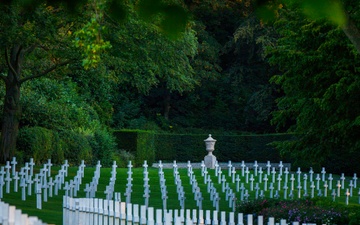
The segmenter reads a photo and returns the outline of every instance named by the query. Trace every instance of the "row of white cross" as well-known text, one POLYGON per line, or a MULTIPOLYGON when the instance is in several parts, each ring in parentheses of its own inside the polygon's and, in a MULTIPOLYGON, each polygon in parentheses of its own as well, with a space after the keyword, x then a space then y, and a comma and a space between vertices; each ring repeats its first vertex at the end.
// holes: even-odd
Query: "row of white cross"
MULTIPOLYGON (((282 190, 284 199, 290 198, 310 196, 310 197, 331 195, 334 199, 345 194, 347 205, 350 197, 354 196, 354 189, 357 188, 357 177, 356 173, 346 184, 344 173, 335 184, 332 174, 327 174, 324 167, 320 174, 315 174, 312 169, 307 173, 302 172, 299 167, 295 173, 290 173, 288 167, 284 167, 281 161, 277 167, 271 165, 268 161, 264 170, 255 161, 252 173, 247 165, 242 161, 240 168, 241 172, 234 167, 230 161, 224 169, 216 162, 214 170, 208 170, 203 161, 201 164, 201 174, 204 184, 206 184, 206 190, 215 209, 219 211, 219 203, 221 194, 225 195, 225 199, 232 210, 235 211, 235 203, 237 199, 242 201, 253 197, 257 199, 265 197, 265 193, 269 192, 269 198, 279 198, 282 190), (218 191, 216 187, 216 182, 222 186, 218 191), (211 180, 215 175, 215 181, 211 180), (214 173, 212 177, 210 173, 214 173), (235 186, 234 190, 231 186, 235 186)), ((69 165, 66 159, 54 179, 51 175, 52 164, 50 159, 43 166, 38 173, 34 174, 34 162, 33 158, 17 171, 16 168, 17 163, 15 157, 11 162, 7 162, 6 165, 0 168, 0 198, 2 198, 4 186, 6 194, 10 192, 10 185, 13 181, 14 192, 18 192, 18 186, 20 186, 22 193, 22 200, 26 201, 26 196, 35 192, 37 197, 37 208, 41 208, 41 201, 47 202, 48 197, 52 197, 53 194, 58 195, 58 191, 62 189, 65 191, 65 196, 76 197, 81 185, 85 166, 84 161, 82 161, 73 179, 66 182, 64 178, 68 176, 69 165)), ((204 198, 199 186, 199 181, 196 177, 190 160, 186 166, 192 192, 198 208, 202 210, 202 202, 204 198)), ((176 161, 172 164, 174 180, 178 197, 179 204, 181 209, 185 209, 185 192, 176 161)), ((116 199, 121 202, 121 194, 115 191, 116 174, 117 168, 116 162, 112 165, 111 176, 109 182, 104 192, 108 200, 116 199)), ((91 182, 86 184, 84 189, 87 198, 95 198, 99 182, 101 165, 99 160, 96 166, 93 177, 91 182)), ((163 169, 164 166, 160 160, 158 166, 158 171, 161 194, 161 198, 163 202, 163 209, 167 208, 168 191, 167 190, 166 179, 163 169)), ((144 161, 143 168, 144 205, 148 206, 151 191, 150 191, 148 166, 146 161, 144 161)), ((127 203, 131 202, 133 174, 131 161, 129 161, 127 173, 127 182, 124 194, 127 203)), ((360 189, 358 194, 360 197, 360 189)))

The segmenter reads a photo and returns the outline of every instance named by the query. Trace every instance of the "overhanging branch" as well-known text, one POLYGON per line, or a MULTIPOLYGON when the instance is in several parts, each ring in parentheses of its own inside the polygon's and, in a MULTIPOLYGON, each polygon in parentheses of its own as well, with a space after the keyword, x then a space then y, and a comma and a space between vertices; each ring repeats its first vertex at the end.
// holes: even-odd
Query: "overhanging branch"
POLYGON ((46 75, 50 73, 59 67, 64 66, 68 64, 72 61, 74 60, 67 60, 61 63, 56 64, 53 66, 49 68, 38 74, 37 74, 30 76, 24 78, 19 81, 20 83, 21 84, 29 80, 41 77, 46 75))

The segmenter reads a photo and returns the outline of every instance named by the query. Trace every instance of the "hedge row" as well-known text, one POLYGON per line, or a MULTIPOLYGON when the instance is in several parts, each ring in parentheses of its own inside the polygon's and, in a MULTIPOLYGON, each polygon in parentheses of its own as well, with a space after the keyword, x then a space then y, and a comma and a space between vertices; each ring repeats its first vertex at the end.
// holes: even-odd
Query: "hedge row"
MULTIPOLYGON (((207 153, 205 149, 205 145, 204 141, 208 135, 169 134, 157 133, 145 131, 133 130, 120 130, 114 132, 118 143, 118 147, 125 150, 133 153, 137 159, 137 164, 146 159, 149 163, 160 160, 164 162, 171 162, 176 159, 179 162, 186 162, 189 160, 193 162, 198 162, 202 161, 207 153)), ((271 135, 217 135, 213 137, 217 140, 213 154, 216 156, 218 161, 226 162, 230 160, 234 162, 238 162, 243 160, 247 162, 256 161, 265 161, 269 160, 275 162, 286 159, 281 158, 279 153, 275 148, 270 145, 271 142, 291 139, 293 135, 281 134, 273 134, 271 135)))
POLYGON ((33 158, 36 164, 42 164, 51 158, 53 164, 60 164, 64 162, 64 159, 67 159, 71 165, 79 165, 82 159, 85 161, 86 165, 95 165, 98 160, 101 160, 102 166, 110 166, 114 160, 117 160, 116 153, 116 143, 111 133, 105 130, 99 129, 90 134, 84 134, 70 130, 56 131, 36 126, 34 127, 25 127, 20 129, 17 141, 17 147, 16 156, 20 163, 28 162, 30 158, 33 158))

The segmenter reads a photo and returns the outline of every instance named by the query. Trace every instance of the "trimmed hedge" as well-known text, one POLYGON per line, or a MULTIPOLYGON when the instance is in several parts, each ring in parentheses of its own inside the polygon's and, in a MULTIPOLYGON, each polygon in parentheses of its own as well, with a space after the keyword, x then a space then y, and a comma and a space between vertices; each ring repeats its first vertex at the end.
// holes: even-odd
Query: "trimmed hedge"
POLYGON ((127 151, 135 155, 135 159, 134 166, 141 166, 146 159, 150 166, 155 160, 155 149, 154 145, 155 141, 154 137, 154 133, 150 131, 134 130, 119 130, 113 132, 117 142, 119 149, 127 151))
MULTIPOLYGON (((155 161, 161 160, 164 162, 171 162, 176 159, 179 162, 186 162, 189 160, 193 162, 198 162, 202 161, 207 153, 205 149, 205 145, 204 141, 209 135, 167 134, 139 130, 119 130, 113 132, 118 143, 118 147, 135 154, 137 166, 142 164, 143 160, 147 160, 149 164, 155 161)), ((283 134, 271 134, 269 135, 217 135, 213 137, 217 140, 215 147, 214 155, 216 156, 218 161, 226 162, 230 160, 234 162, 238 162, 243 160, 247 162, 256 161, 265 161, 269 160, 275 162, 286 159, 280 157, 279 153, 270 143, 274 141, 288 140, 294 136, 283 134)))
MULTIPOLYGON (((230 160, 234 162, 239 162, 243 160, 247 162, 251 162, 256 160, 262 162, 269 160, 273 162, 278 162, 285 159, 281 158, 279 152, 273 147, 269 145, 272 141, 287 140, 293 136, 289 135, 279 135, 276 134, 272 135, 217 135, 213 137, 216 141, 214 154, 219 162, 226 162, 230 160)), ((189 160, 193 162, 198 162, 202 161, 207 153, 204 141, 208 136, 206 135, 186 135, 164 134, 156 134, 155 142, 156 156, 156 160, 171 161, 175 159, 180 162, 185 162, 189 160)))
POLYGON ((17 143, 17 147, 16 156, 20 163, 26 162, 32 157, 36 164, 42 164, 46 162, 50 158, 54 159, 53 163, 61 163, 64 159, 64 153, 62 143, 57 132, 41 127, 27 127, 20 129, 17 143))

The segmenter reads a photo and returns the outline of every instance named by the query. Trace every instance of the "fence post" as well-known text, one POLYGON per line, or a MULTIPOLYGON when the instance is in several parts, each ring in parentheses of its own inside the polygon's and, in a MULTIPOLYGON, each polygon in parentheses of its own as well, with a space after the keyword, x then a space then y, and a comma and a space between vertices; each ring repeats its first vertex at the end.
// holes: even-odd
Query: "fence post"
POLYGON ((163 224, 162 221, 163 220, 162 215, 162 210, 160 209, 156 209, 156 225, 162 225, 163 224))
POLYGON ((149 206, 147 210, 148 212, 147 225, 152 225, 156 224, 154 222, 154 208, 150 207, 149 206))
POLYGON ((21 225, 25 224, 22 219, 23 217, 22 218, 22 214, 21 210, 17 209, 16 208, 15 214, 15 218, 17 218, 15 222, 15 225, 21 225))
POLYGON ((74 221, 74 225, 80 224, 79 222, 81 221, 79 220, 80 216, 79 214, 80 214, 79 210, 80 206, 79 207, 80 203, 80 199, 75 199, 75 207, 73 208, 75 217, 76 218, 72 221, 74 221))
POLYGON ((126 204, 125 202, 121 202, 120 205, 120 225, 125 225, 126 223, 126 204))
POLYGON ((264 224, 263 221, 263 217, 264 216, 260 215, 258 217, 258 225, 263 225, 264 224))
POLYGON ((16 210, 15 206, 9 206, 9 225, 14 225, 15 223, 15 210, 16 210))
POLYGON ((103 223, 104 225, 108 225, 109 215, 108 217, 109 213, 109 203, 107 199, 103 199, 103 223))
POLYGON ((203 210, 199 210, 199 225, 204 225, 204 214, 203 210))
POLYGON ((99 225, 103 225, 104 215, 104 200, 102 199, 98 199, 98 223, 99 225))
MULTIPOLYGON (((223 211, 221 212, 220 225, 226 225, 227 224, 226 221, 226 213, 223 211)), ((230 225, 230 222, 229 223, 230 225)))
POLYGON ((93 217, 94 221, 94 225, 98 225, 99 223, 99 199, 95 198, 94 201, 94 212, 93 217))
POLYGON ((119 225, 120 223, 120 203, 119 201, 115 201, 114 204, 115 204, 114 207, 114 218, 115 216, 114 221, 115 219, 114 225, 119 225))
POLYGON ((134 204, 133 207, 133 225, 139 225, 140 220, 139 213, 139 206, 138 204, 134 204))
POLYGON ((253 225, 253 215, 249 214, 247 216, 247 225, 253 225))
POLYGON ((130 203, 125 204, 127 205, 126 208, 127 208, 126 213, 126 219, 127 225, 132 225, 133 218, 132 213, 132 204, 130 203))
POLYGON ((109 225, 114 225, 114 215, 115 217, 114 212, 114 202, 113 200, 109 200, 108 202, 109 210, 109 225))
MULTIPOLYGON (((62 221, 63 225, 67 225, 65 218, 66 218, 66 203, 67 201, 66 196, 63 196, 63 223, 62 221)), ((1 222, 1 211, 2 213, 1 205, 1 201, 0 204, 0 224, 1 222)))
POLYGON ((211 210, 206 210, 206 214, 205 223, 206 225, 210 225, 211 224, 210 211, 211 210))
POLYGON ((188 225, 192 225, 193 223, 191 219, 191 214, 190 216, 191 212, 190 209, 186 209, 186 213, 185 224, 188 225))
POLYGON ((147 216, 146 213, 146 207, 145 205, 141 205, 140 208, 140 224, 142 225, 146 225, 147 216))
POLYGON ((218 225, 219 224, 218 219, 218 211, 214 210, 213 212, 212 225, 218 225))
POLYGON ((228 225, 235 225, 235 221, 234 216, 235 216, 234 212, 230 212, 229 215, 229 221, 228 225))
POLYGON ((79 210, 78 208, 79 214, 79 224, 85 224, 86 218, 85 206, 87 201, 87 199, 85 198, 80 198, 79 201, 79 210))
POLYGON ((236 225, 244 225, 243 218, 243 213, 238 213, 238 224, 236 225))
POLYGON ((275 223, 275 219, 272 217, 270 217, 269 220, 268 225, 274 225, 275 223))
POLYGON ((6 206, 4 202, 0 201, 0 224, 3 224, 5 219, 5 210, 6 212, 5 208, 6 206))

